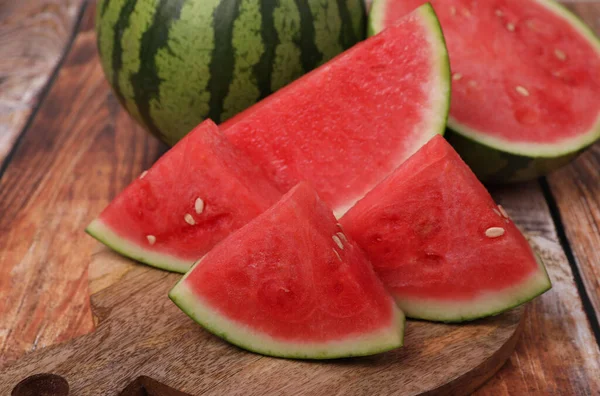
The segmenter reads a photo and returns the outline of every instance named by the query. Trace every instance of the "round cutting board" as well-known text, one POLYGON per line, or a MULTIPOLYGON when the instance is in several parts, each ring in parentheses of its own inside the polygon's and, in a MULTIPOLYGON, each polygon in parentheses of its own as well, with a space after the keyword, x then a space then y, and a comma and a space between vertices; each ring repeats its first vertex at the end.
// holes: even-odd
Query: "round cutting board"
POLYGON ((193 322, 167 298, 167 293, 180 276, 132 263, 108 251, 95 255, 95 266, 123 268, 120 279, 92 295, 92 304, 99 321, 96 331, 63 344, 43 349, 27 355, 0 372, 0 394, 8 395, 18 382, 34 374, 51 373, 59 375, 68 381, 71 395, 117 395, 139 376, 148 376, 179 391, 194 395, 367 395, 468 394, 492 376, 508 358, 516 343, 524 314, 524 308, 519 308, 495 317, 460 325, 438 324, 408 320, 404 348, 374 356, 326 361, 300 361, 265 357, 239 349, 210 334, 193 322))

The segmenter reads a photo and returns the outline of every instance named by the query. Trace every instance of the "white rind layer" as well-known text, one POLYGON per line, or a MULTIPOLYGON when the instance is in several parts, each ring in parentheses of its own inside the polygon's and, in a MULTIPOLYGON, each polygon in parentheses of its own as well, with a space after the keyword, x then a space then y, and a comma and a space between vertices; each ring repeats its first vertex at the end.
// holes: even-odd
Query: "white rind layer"
POLYGON ((175 272, 184 273, 192 266, 193 261, 186 260, 170 255, 153 251, 130 241, 119 235, 114 231, 100 219, 96 219, 86 228, 86 232, 107 246, 119 253, 125 256, 146 264, 157 268, 175 272))
POLYGON ((405 318, 402 312, 394 305, 392 323, 388 326, 370 334, 352 335, 345 339, 322 342, 306 342, 288 341, 277 339, 265 333, 254 330, 251 326, 242 324, 228 318, 216 310, 194 292, 186 282, 186 274, 168 294, 172 301, 189 316, 207 330, 233 344, 250 351, 271 356, 302 359, 327 359, 371 355, 395 349, 403 345, 405 318))
POLYGON ((499 291, 481 293, 477 298, 466 300, 457 300, 453 301, 422 298, 417 298, 395 295, 397 305, 411 318, 445 322, 460 322, 472 320, 497 314, 520 305, 540 295, 551 288, 551 283, 544 266, 538 257, 538 269, 531 274, 528 278, 521 282, 499 291))

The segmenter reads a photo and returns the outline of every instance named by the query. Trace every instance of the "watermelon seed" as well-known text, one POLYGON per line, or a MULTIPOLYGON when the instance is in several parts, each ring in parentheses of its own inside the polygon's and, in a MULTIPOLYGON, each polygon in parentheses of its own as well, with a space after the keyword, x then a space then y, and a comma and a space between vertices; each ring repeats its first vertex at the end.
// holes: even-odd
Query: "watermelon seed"
POLYGON ((146 170, 144 171, 140 174, 139 179, 142 179, 147 175, 148 171, 146 170))
POLYGON ((156 241, 156 237, 153 235, 147 235, 146 237, 148 241, 148 242, 150 245, 154 245, 156 241))
POLYGON ((340 239, 337 235, 333 235, 332 238, 341 250, 345 249, 340 239))
POLYGON ((496 10, 495 11, 495 15, 499 17, 502 17, 504 15, 502 11, 498 9, 496 10))
POLYGON ((335 254, 340 262, 342 262, 342 259, 338 252, 334 249, 332 249, 335 254))
POLYGON ((452 7, 451 5, 450 10, 451 15, 454 15, 452 16, 456 15, 456 9, 453 5, 452 7))
POLYGON ((471 17, 471 14, 469 10, 465 8, 463 9, 462 10, 462 15, 468 18, 471 17))
POLYGON ((566 60, 566 53, 559 49, 555 49, 554 52, 555 55, 559 60, 564 61, 566 60))
POLYGON ((190 225, 194 225, 196 224, 194 218, 189 213, 184 216, 184 221, 190 225))
POLYGON ((197 198, 195 201, 194 207, 197 214, 201 214, 203 212, 204 208, 204 202, 201 198, 197 198))
POLYGON ((514 89, 521 95, 526 97, 530 95, 529 91, 525 88, 521 86, 518 86, 514 89))
POLYGON ((508 23, 506 26, 507 30, 511 31, 509 32, 514 32, 515 30, 515 25, 511 23, 508 23))
POLYGON ((509 217, 507 213, 504 208, 500 205, 498 205, 498 208, 500 212, 504 218, 508 219, 509 217))
POLYGON ((498 216, 502 217, 502 214, 501 213, 498 209, 494 208, 493 207, 494 214, 495 212, 498 216))
POLYGON ((478 87, 477 86, 477 82, 472 80, 468 82, 468 86, 472 88, 478 87))
POLYGON ((462 74, 460 73, 454 73, 452 78, 454 81, 458 81, 462 79, 462 74))
POLYGON ((347 239, 344 233, 342 232, 337 232, 336 234, 340 239, 341 240, 346 243, 348 243, 347 239))
POLYGON ((485 232, 485 235, 490 238, 495 238, 504 235, 505 231, 503 228, 499 227, 490 227, 492 228, 488 228, 485 232))

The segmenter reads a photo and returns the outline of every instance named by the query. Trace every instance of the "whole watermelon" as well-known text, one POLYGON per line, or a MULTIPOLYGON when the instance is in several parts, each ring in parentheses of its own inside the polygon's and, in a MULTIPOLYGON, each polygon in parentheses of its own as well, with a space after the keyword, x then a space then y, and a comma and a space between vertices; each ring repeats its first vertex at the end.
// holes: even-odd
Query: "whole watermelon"
POLYGON ((144 127, 165 142, 172 145, 206 117, 220 123, 362 40, 365 34, 365 13, 363 0, 101 0, 97 3, 96 26, 99 53, 104 71, 117 96, 132 116, 144 127))

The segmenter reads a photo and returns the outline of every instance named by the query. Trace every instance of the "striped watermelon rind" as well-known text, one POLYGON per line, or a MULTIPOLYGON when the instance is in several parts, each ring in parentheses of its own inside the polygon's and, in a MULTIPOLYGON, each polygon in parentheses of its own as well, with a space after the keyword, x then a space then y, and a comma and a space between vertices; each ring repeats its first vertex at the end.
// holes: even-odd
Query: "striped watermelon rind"
POLYGON ((117 97, 130 114, 146 129, 168 144, 173 145, 202 120, 210 118, 218 124, 340 53, 365 37, 365 9, 362 0, 278 0, 101 0, 97 3, 96 24, 98 49, 104 72, 117 97))
MULTIPOLYGON (((478 177, 483 181, 489 183, 508 183, 526 181, 545 175, 569 163, 600 138, 600 113, 591 129, 574 138, 553 143, 539 144, 517 143, 502 139, 491 137, 486 134, 463 125, 454 119, 450 113, 448 117, 448 129, 445 136, 478 177)), ((600 53, 600 39, 586 24, 564 6, 552 0, 535 0, 550 11, 563 18, 568 22, 600 53)), ((372 36, 383 29, 384 8, 387 2, 396 0, 374 0, 368 19, 368 34, 372 36)))
POLYGON ((403 346, 404 341, 405 317, 399 309, 394 307, 394 319, 389 327, 377 333, 368 334, 341 341, 330 341, 322 343, 296 343, 279 341, 262 334, 252 332, 246 326, 234 322, 212 308, 194 293, 192 289, 186 284, 185 279, 202 260, 199 260, 169 293, 169 298, 184 312, 209 332, 239 347, 249 351, 265 355, 285 358, 318 360, 365 356, 386 352, 403 346))

